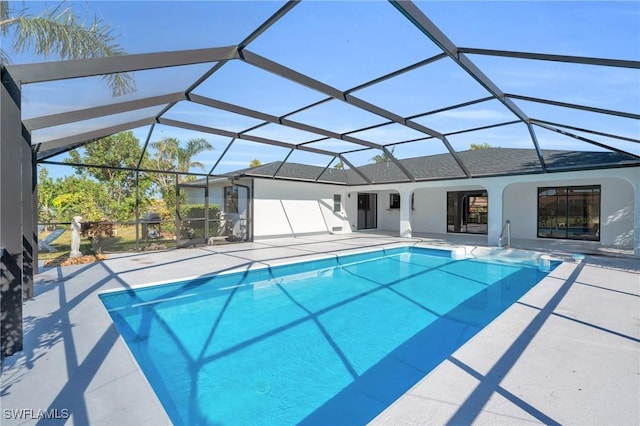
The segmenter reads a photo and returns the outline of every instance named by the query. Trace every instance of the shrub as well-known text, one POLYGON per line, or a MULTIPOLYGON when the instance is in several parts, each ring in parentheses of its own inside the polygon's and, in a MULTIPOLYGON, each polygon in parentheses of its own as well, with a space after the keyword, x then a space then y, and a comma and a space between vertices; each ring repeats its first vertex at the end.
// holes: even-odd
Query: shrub
POLYGON ((205 214, 205 208, 204 204, 185 204, 181 206, 181 220, 180 238, 196 239, 206 238, 219 235, 220 229, 220 223, 219 221, 221 214, 219 206, 213 204, 209 206, 209 235, 205 235, 205 224, 204 220, 205 214))

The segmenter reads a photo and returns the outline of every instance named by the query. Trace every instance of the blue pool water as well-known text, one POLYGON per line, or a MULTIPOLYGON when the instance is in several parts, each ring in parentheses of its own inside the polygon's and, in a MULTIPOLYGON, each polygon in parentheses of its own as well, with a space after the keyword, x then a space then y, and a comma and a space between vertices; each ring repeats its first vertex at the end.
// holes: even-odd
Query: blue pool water
POLYGON ((275 425, 298 424, 362 424, 372 419, 537 283, 545 274, 533 266, 467 259, 454 261, 448 251, 413 248, 399 248, 240 273, 230 274, 100 295, 104 304, 173 422, 177 424, 275 425))

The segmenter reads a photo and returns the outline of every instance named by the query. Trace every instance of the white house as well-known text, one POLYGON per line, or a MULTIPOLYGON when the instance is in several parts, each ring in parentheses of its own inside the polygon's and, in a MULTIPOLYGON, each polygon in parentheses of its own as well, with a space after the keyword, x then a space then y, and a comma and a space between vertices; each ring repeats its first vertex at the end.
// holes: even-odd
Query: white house
MULTIPOLYGON (((236 222, 240 218, 246 239, 254 239, 322 233, 346 233, 367 230, 385 231, 408 237, 422 233, 436 234, 459 233, 485 234, 489 245, 498 244, 503 225, 509 220, 512 238, 572 240, 586 245, 632 249, 640 256, 639 230, 640 214, 640 167, 635 159, 617 153, 597 152, 543 151, 548 171, 544 174, 535 160, 535 150, 494 148, 459 153, 476 177, 466 178, 448 155, 438 155, 400 160, 417 180, 409 181, 393 163, 378 163, 360 167, 361 176, 352 170, 341 170, 291 163, 272 163, 231 173, 232 179, 218 178, 209 180, 209 202, 220 205, 223 213, 234 220, 236 234, 240 231, 236 222), (229 189, 238 184, 237 202, 229 202, 229 197, 236 193, 229 189), (376 184, 377 180, 391 182, 376 184)), ((201 202, 201 196, 193 191, 188 197, 188 202, 201 202)))

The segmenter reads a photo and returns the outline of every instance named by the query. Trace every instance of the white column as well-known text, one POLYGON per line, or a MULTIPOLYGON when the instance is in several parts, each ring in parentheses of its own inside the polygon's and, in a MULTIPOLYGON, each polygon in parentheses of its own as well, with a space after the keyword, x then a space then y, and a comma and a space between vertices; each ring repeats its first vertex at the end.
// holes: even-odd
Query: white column
POLYGON ((505 188, 505 184, 498 182, 493 182, 487 185, 486 185, 488 200, 488 246, 498 246, 500 235, 504 222, 510 218, 503 218, 503 193, 505 188))
POLYGON ((408 238, 412 237, 411 218, 411 195, 413 191, 409 190, 400 190, 400 236, 408 238))

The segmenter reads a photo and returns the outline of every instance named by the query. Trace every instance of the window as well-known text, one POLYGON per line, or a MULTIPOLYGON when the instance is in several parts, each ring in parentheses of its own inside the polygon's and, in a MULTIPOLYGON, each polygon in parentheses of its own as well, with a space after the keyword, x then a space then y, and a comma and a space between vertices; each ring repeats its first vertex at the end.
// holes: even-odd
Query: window
POLYGON ((591 186, 546 187, 538 188, 538 227, 537 236, 541 238, 551 238, 600 241, 600 195, 601 189, 599 185, 591 186))
POLYGON ((447 232, 460 233, 487 234, 488 228, 488 197, 486 191, 456 191, 452 192, 447 192, 447 232))
POLYGON ((333 199, 333 211, 335 212, 339 212, 342 210, 341 207, 341 195, 339 194, 334 194, 333 199))
POLYGON ((228 186, 224 188, 224 213, 238 213, 238 186, 228 186))
POLYGON ((396 193, 391 193, 390 195, 389 204, 389 208, 392 209, 399 209, 400 207, 400 194, 396 193))

